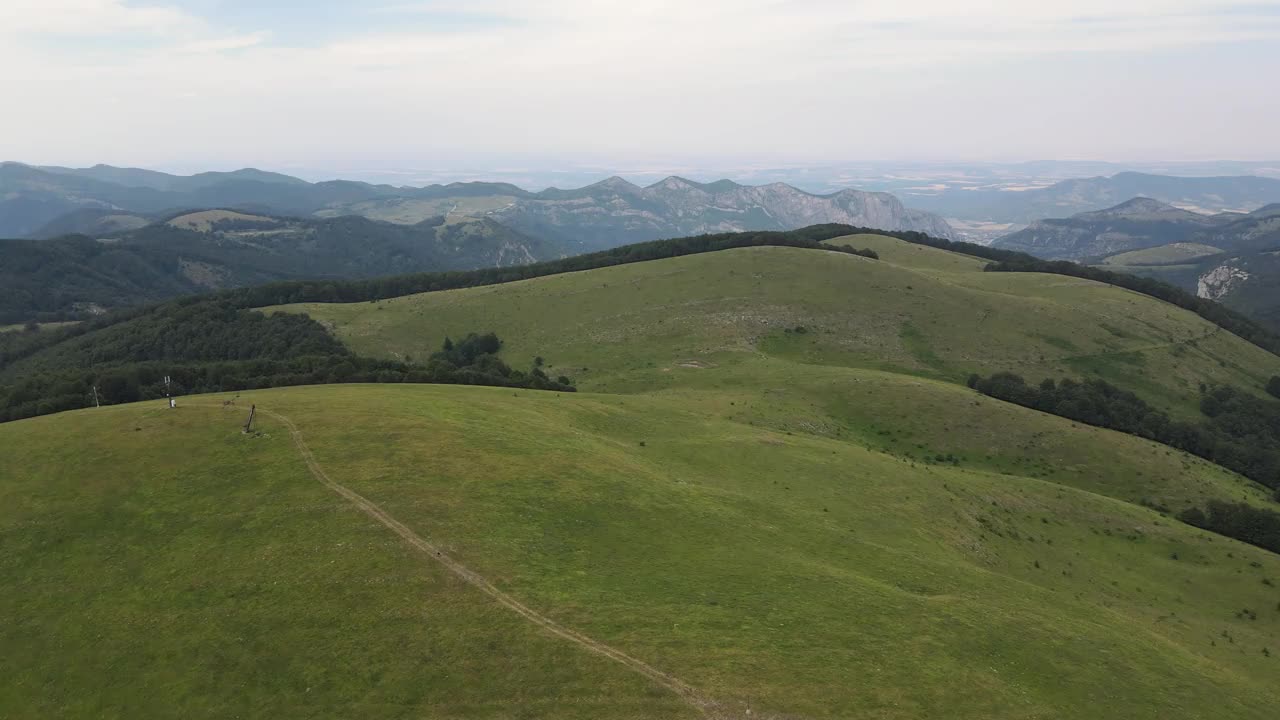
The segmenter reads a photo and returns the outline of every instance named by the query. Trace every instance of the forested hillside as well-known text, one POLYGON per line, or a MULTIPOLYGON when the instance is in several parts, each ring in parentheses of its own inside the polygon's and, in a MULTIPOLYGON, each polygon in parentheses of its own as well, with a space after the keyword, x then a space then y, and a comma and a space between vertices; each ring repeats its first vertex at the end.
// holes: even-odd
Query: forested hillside
POLYGON ((447 222, 442 216, 410 226, 378 222, 352 216, 320 220, 258 216, 222 211, 204 211, 180 214, 138 229, 112 233, 105 238, 73 236, 49 240, 0 240, 0 283, 9 291, 0 295, 0 324, 88 318, 109 309, 132 306, 193 293, 292 279, 351 279, 418 271, 457 270, 528 263, 559 256, 557 246, 530 238, 488 219, 447 222))

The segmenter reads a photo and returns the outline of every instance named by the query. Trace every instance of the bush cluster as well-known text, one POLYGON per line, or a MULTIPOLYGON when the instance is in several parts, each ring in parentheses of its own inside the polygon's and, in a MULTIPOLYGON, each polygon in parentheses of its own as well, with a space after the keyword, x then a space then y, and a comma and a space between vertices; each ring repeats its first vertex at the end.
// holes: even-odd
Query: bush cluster
POLYGON ((1280 554, 1280 513, 1265 509, 1256 508, 1245 504, 1210 501, 1205 510, 1194 508, 1185 511, 1177 517, 1188 524, 1226 536, 1275 552, 1280 554))

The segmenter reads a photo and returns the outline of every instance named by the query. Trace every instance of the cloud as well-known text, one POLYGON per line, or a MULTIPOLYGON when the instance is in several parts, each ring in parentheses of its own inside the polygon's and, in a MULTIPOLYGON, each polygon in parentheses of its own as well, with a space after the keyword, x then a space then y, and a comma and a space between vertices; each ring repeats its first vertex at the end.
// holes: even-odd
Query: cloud
POLYGON ((158 6, 132 6, 118 0, 6 0, 0 6, 0 35, 16 37, 32 34, 98 36, 137 32, 155 34, 168 33, 201 25, 198 19, 174 7, 158 6))
POLYGON ((171 48, 174 52, 183 53, 212 53, 246 49, 262 45, 270 38, 270 33, 265 31, 260 31, 239 35, 229 35, 188 42, 171 48))
MULTIPOLYGON (((1280 122, 1280 109, 1250 80, 1280 69, 1277 55, 1244 57, 1236 48, 1280 38, 1280 0, 1242 4, 1209 0, 983 0, 648 0, 431 0, 385 3, 324 34, 338 39, 310 45, 284 42, 278 27, 245 27, 217 14, 199 16, 173 5, 142 5, 113 0, 1 0, 0 63, 28 69, 7 83, 7 100, 38 112, 0 116, 0 156, 28 156, 21 148, 38 147, 105 160, 102 149, 146 155, 241 152, 245 163, 272 156, 314 164, 315 155, 349 153, 344 162, 378 162, 474 153, 763 154, 806 158, 876 152, 883 156, 977 147, 989 142, 1045 156, 1158 141, 1175 150, 1198 122, 1213 129, 1218 148, 1274 143, 1264 126, 1280 122), (113 100, 135 111, 130 116, 86 117, 83 110, 113 100), (1172 79, 1223 86, 1211 103, 1172 79), (1107 129, 1154 128, 1131 140, 1110 137, 1107 129), (1100 103, 1109 124, 1078 109, 1085 102, 1100 103), (1179 91, 1196 106, 1168 113, 1179 91), (190 95, 179 107, 165 101, 174 87, 190 95), (1251 114, 1229 113, 1234 104, 1248 103, 1251 114), (1041 108, 1061 102, 1051 115, 1041 108)), ((273 21, 292 27, 305 18, 284 15, 273 21)))

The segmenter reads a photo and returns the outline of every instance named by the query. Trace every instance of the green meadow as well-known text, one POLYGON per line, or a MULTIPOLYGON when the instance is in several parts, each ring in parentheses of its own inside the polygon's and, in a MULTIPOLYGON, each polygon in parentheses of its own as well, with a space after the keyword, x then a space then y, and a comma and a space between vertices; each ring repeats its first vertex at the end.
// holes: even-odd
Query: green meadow
POLYGON ((504 339, 503 359, 523 369, 542 356, 550 374, 574 377, 580 393, 417 385, 301 387, 192 398, 79 411, 0 425, 0 618, 0 715, 15 717, 720 718, 1272 718, 1280 695, 1280 556, 1181 524, 1167 514, 1212 498, 1268 503, 1263 489, 1218 467, 1154 443, 996 401, 965 388, 967 374, 1012 370, 1030 378, 1100 375, 1175 413, 1194 415, 1201 381, 1261 388, 1280 360, 1182 310, 1121 289, 1059 276, 982 272, 984 261, 872 235, 838 241, 878 251, 880 260, 789 247, 739 249, 372 303, 299 306, 360 354, 423 360, 448 337, 493 330, 504 339), (239 431, 252 404, 291 419, 321 472, 537 615, 691 686, 703 704, 512 610, 321 482, 278 417, 259 411, 252 434, 239 431))
POLYGON ((1104 262, 1107 265, 1127 266, 1166 265, 1190 262, 1200 258, 1221 253, 1222 249, 1204 244, 1183 242, 1121 253, 1106 258, 1104 262))

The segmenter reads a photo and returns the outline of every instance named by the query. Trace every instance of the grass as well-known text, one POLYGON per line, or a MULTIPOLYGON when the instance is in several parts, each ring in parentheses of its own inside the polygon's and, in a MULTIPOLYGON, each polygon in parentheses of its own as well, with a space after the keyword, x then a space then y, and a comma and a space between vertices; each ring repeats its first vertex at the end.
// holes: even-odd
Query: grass
POLYGON ((914 244, 882 235, 866 234, 858 234, 832 240, 826 244, 874 250, 883 261, 896 265, 905 266, 917 270, 948 272, 972 272, 981 271, 989 261, 971 256, 914 244))
POLYGON ((629 674, 541 633, 420 557, 311 478, 282 428, 259 415, 260 437, 239 434, 243 413, 185 406, 173 413, 152 402, 5 426, 2 435, 0 575, 7 590, 1 599, 0 705, 7 717, 161 717, 175 713, 197 717, 472 717, 525 716, 593 718, 620 708, 687 716, 680 704, 629 674))
POLYGON ((227 221, 249 221, 263 223, 278 223, 278 219, 226 210, 206 210, 179 216, 169 220, 167 224, 176 228, 192 230, 199 232, 210 232, 216 223, 227 221))
POLYGON ((1181 310, 1118 289, 1058 276, 983 273, 981 260, 866 235, 849 243, 878 250, 881 261, 786 247, 743 249, 357 305, 300 305, 360 353, 423 359, 448 336, 492 329, 507 341, 502 354, 519 368, 543 355, 549 373, 575 376, 584 392, 564 394, 452 386, 337 386, 246 392, 231 411, 217 397, 101 408, 0 425, 0 585, 0 672, 0 705, 10 716, 125 717, 173 714, 201 717, 653 718, 698 716, 672 692, 532 625, 434 564, 312 478, 284 428, 260 412, 258 435, 238 432, 249 402, 295 420, 322 469, 535 611, 682 679, 716 701, 726 717, 843 718, 1270 718, 1280 697, 1280 556, 1187 527, 1146 506, 1179 510, 1210 498, 1266 503, 1263 490, 1236 475, 1163 446, 992 400, 963 387, 967 373, 1012 369, 1031 376, 1098 373, 1178 412, 1193 413, 1198 381, 1255 382, 1280 370, 1279 360, 1181 310))
POLYGON ((1033 380, 1088 374, 1140 391, 1149 402, 1183 416, 1197 414, 1200 381, 1207 378, 1260 392, 1269 377, 1280 372, 1280 359, 1187 312, 1137 293, 1076 278, 1026 273, 984 273, 978 260, 883 237, 873 244, 866 237, 848 243, 880 251, 881 261, 791 248, 750 248, 549 277, 489 287, 415 295, 375 303, 294 305, 282 309, 307 313, 333 327, 339 338, 364 355, 425 359, 446 337, 493 329, 506 341, 505 355, 514 366, 525 366, 538 354, 590 390, 635 392, 654 386, 656 370, 693 358, 724 366, 764 353, 798 363, 893 371, 961 382, 971 373, 1017 372, 1033 380), (783 331, 802 325, 812 332, 791 337, 783 331))
POLYGON ((308 476, 284 429, 261 413, 258 437, 238 432, 247 401, 285 413, 298 423, 324 469, 539 612, 685 680, 739 716, 916 718, 1067 717, 1088 710, 1091 717, 1269 717, 1280 696, 1274 677, 1280 594, 1261 579, 1280 578, 1280 557, 1168 521, 1149 510, 1049 480, 946 464, 928 465, 839 438, 775 429, 711 411, 716 394, 640 396, 570 395, 462 387, 341 386, 246 393, 237 412, 187 404, 172 413, 153 403, 72 413, 0 426, 8 461, 0 472, 0 577, 11 591, 0 597, 0 616, 22 620, 0 626, 0 703, 15 715, 137 717, 181 707, 188 716, 533 717, 691 717, 673 695, 533 627, 424 560, 308 476))
MULTIPOLYGON (((51 330, 76 324, 81 321, 65 321, 59 322, 38 323, 39 330, 51 330)), ((0 333, 21 331, 25 328, 25 324, 0 325, 0 333)))
POLYGON ((1105 265, 1130 266, 1163 265, 1174 265, 1221 253, 1222 249, 1212 246, 1195 243, 1176 243, 1168 245, 1126 252, 1111 256, 1104 260, 1105 265))

